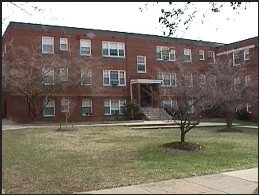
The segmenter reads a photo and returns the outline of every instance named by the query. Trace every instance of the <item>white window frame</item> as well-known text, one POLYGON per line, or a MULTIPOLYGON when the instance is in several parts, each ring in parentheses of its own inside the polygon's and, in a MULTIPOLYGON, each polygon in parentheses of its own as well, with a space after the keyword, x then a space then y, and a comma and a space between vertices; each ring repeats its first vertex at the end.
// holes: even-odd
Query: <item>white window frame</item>
POLYGON ((208 51, 208 60, 212 58, 213 60, 213 62, 207 62, 210 64, 215 64, 215 52, 213 51, 208 51), (212 57, 211 55, 212 53, 212 57))
POLYGON ((68 50, 68 38, 60 38, 60 50, 64 51, 67 50, 68 50), (65 48, 62 48, 62 45, 65 45, 65 48))
POLYGON ((113 79, 111 79, 111 72, 117 72, 118 74, 118 79, 115 81, 118 81, 118 84, 115 86, 126 86, 126 71, 122 70, 103 70, 103 86, 110 86, 114 85, 111 83, 115 80, 113 79), (105 79, 108 79, 108 83, 105 83, 105 79), (123 83, 125 84, 122 84, 122 80, 123 78, 123 83), (124 75, 124 77, 121 76, 124 75))
POLYGON ((162 87, 176 87, 177 85, 177 81, 176 74, 174 73, 168 73, 162 72, 158 72, 158 80, 162 80, 161 88, 162 87), (165 84, 165 80, 170 81, 170 84, 168 85, 165 84))
POLYGON ((188 49, 184 48, 184 62, 192 62, 192 60, 191 49, 188 49), (185 56, 189 56, 189 60, 186 59, 185 56))
POLYGON ((249 47, 248 49, 244 49, 244 61, 246 61, 250 59, 249 53, 250 55, 249 51, 249 47))
POLYGON ((212 88, 216 88, 217 86, 217 80, 216 75, 210 75, 206 78, 208 79, 208 83, 212 88))
POLYGON ((250 85, 251 80, 251 76, 250 75, 246 75, 245 78, 245 85, 248 86, 250 85))
POLYGON ((194 100, 193 99, 189 99, 188 101, 187 99, 187 103, 189 110, 188 108, 187 113, 191 114, 194 113, 194 104, 193 106, 194 100), (191 108, 190 106, 191 104, 191 108))
POLYGON ((71 99, 66 98, 62 98, 61 101, 61 111, 62 113, 66 113, 69 112, 69 107, 71 104, 71 99))
POLYGON ((87 70, 81 69, 81 85, 91 85, 92 83, 92 71, 91 70, 87 70), (85 83, 83 82, 83 78, 86 74, 86 78, 88 78, 86 80, 90 79, 89 80, 89 82, 85 83))
MULTIPOLYGON (((48 103, 45 107, 44 106, 43 113, 42 111, 44 117, 54 117, 55 115, 55 100, 53 99, 49 99, 49 102, 48 103), (53 115, 46 115, 44 112, 45 108, 50 108, 53 107, 53 115)), ((44 99, 43 104, 47 103, 45 102, 47 101, 48 101, 48 100, 44 99)))
POLYGON ((93 116, 93 110, 92 103, 92 99, 82 99, 82 105, 81 103, 82 109, 82 116, 93 116), (83 108, 90 108, 90 113, 87 114, 83 112, 83 108), (90 104, 91 105, 88 104, 89 102, 90 104))
POLYGON ((121 42, 115 42, 103 41, 102 44, 102 53, 103 57, 110 57, 121 58, 125 58, 125 43, 121 42), (117 55, 111 55, 111 50, 113 45, 115 46, 114 50, 117 50, 117 55), (107 49, 108 50, 108 54, 104 54, 104 49, 107 49), (120 50, 124 51, 123 52, 123 55, 120 55, 120 50))
POLYGON ((48 68, 50 69, 46 68, 42 68, 42 81, 43 85, 54 85, 54 70, 53 68, 48 68), (43 77, 52 77, 53 79, 52 78, 52 83, 46 82, 45 82, 43 77))
POLYGON ((173 47, 161 46, 156 46, 156 55, 160 55, 159 56, 159 57, 157 56, 157 60, 168 61, 175 61, 176 57, 175 56, 175 49, 171 48, 173 47), (166 52, 166 56, 164 53, 162 52, 166 52))
POLYGON ((123 115, 124 113, 125 112, 121 112, 123 108, 125 109, 126 100, 124 99, 105 99, 104 102, 104 115, 113 115, 117 113, 113 111, 118 111, 118 113, 116 114, 123 115), (116 102, 117 105, 118 103, 118 107, 114 107, 112 104, 114 103, 112 102, 116 102), (109 108, 109 113, 105 113, 105 107, 108 108, 109 108))
POLYGON ((68 81, 68 68, 60 68, 60 80, 61 82, 65 82, 68 81))
POLYGON ((146 56, 137 56, 137 72, 140 73, 146 73, 146 56), (144 70, 139 70, 140 65, 142 67, 144 67, 144 70))
POLYGON ((199 79, 199 84, 206 84, 206 75, 204 74, 200 74, 199 79))
POLYGON ((80 39, 80 55, 85 56, 91 56, 91 40, 85 39, 80 39), (89 53, 82 53, 82 48, 89 48, 89 53))
POLYGON ((165 108, 166 106, 164 105, 169 105, 171 109, 172 108, 177 108, 177 100, 176 99, 172 99, 164 98, 162 101, 162 107, 165 108))
POLYGON ((42 53, 45 54, 54 54, 54 37, 44 36, 42 36, 42 53), (44 51, 44 45, 52 46, 50 47, 52 47, 51 50, 52 51, 44 51), (50 42, 50 44, 45 44, 47 43, 44 44, 44 41, 45 43, 47 41, 48 42, 46 39, 51 39, 49 40, 50 42))
POLYGON ((193 87, 193 79, 192 74, 189 74, 184 76, 185 83, 185 87, 193 87), (187 86, 187 82, 191 84, 189 84, 187 86))
POLYGON ((237 85, 241 85, 242 83, 241 77, 235 77, 234 80, 234 86, 235 92, 237 89, 237 85))
POLYGON ((241 56, 241 50, 237 51, 236 51, 232 53, 233 60, 232 60, 233 62, 233 66, 236 66, 241 65, 241 59, 242 61, 241 56), (239 59, 239 63, 236 63, 235 60, 236 60, 239 59), (238 53, 239 57, 238 55, 239 58, 237 58, 236 54, 237 55, 238 53))
POLYGON ((250 102, 247 102, 246 107, 248 113, 252 113, 252 109, 251 111, 252 107, 252 106, 250 102))
POLYGON ((205 60, 204 55, 204 50, 199 50, 199 60, 203 60, 204 61, 205 60))

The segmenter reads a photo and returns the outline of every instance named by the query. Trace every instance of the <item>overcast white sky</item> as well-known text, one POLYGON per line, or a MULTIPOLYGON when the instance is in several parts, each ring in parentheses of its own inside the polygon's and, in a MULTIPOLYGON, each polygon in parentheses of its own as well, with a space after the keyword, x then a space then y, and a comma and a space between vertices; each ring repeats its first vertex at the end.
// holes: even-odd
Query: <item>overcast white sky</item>
MULTIPOLYGON (((139 8, 144 8, 145 2, 66 2, 56 3, 46 2, 28 3, 23 6, 19 3, 16 3, 27 10, 29 14, 21 10, 7 2, 2 2, 2 35, 10 21, 45 24, 50 25, 56 25, 85 28, 108 30, 124 32, 138 33, 156 35, 163 35, 162 25, 157 21, 161 15, 160 9, 168 7, 168 3, 160 3, 155 6, 151 5, 154 3, 149 3, 148 8, 141 12, 139 8), (30 7, 35 5, 44 10, 41 12, 36 12, 30 7)), ((242 40, 253 37, 258 36, 258 2, 252 2, 247 5, 246 11, 243 5, 239 14, 231 10, 230 6, 226 6, 220 13, 212 14, 208 15, 204 24, 201 24, 199 17, 184 34, 182 30, 173 36, 190 39, 217 42, 222 43, 229 43, 242 40)), ((198 9, 205 9, 205 3, 198 2, 196 5, 198 9)))

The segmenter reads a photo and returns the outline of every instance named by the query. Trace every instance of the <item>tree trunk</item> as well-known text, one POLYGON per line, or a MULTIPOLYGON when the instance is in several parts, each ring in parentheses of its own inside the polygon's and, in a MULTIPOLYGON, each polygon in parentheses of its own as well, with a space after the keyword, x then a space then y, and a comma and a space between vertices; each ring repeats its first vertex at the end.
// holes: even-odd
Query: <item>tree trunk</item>
POLYGON ((181 143, 184 142, 185 142, 185 132, 181 131, 181 143))
POLYGON ((234 116, 234 112, 228 112, 226 118, 226 123, 227 129, 231 129, 234 116))

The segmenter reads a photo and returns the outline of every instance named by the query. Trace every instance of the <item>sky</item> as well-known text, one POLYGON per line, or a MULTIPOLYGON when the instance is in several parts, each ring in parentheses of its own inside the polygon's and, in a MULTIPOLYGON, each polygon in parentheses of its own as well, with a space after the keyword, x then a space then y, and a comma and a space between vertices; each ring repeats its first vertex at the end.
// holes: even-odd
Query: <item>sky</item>
MULTIPOLYGON (((2 2, 2 36, 10 21, 32 23, 36 23, 48 25, 57 25, 90 29, 96 29, 135 33, 155 35, 163 36, 163 30, 166 30, 163 25, 158 22, 161 15, 161 8, 170 9, 169 4, 165 2, 159 3, 151 2, 145 7, 146 2, 59 2, 36 2, 11 4, 10 2, 2 2), (36 10, 31 6, 38 6, 41 10, 36 10), (140 8, 144 9, 141 12, 140 8)), ((258 36, 258 2, 246 3, 246 9, 244 9, 244 3, 239 10, 239 14, 229 6, 224 6, 221 12, 212 14, 207 11, 206 18, 202 20, 201 16, 197 16, 186 32, 183 25, 172 37, 215 42, 228 44, 236 41, 240 41, 249 38, 258 36)), ((202 13, 208 9, 207 2, 194 2, 194 7, 202 13)), ((177 2, 178 6, 183 5, 177 2)))

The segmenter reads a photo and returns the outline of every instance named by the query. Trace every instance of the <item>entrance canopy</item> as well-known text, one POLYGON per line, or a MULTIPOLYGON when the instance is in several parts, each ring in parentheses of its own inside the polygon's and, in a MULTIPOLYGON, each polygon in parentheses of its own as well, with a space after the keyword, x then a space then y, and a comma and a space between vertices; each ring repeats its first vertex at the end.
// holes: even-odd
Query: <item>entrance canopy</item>
POLYGON ((162 82, 162 80, 147 79, 132 79, 130 82, 130 84, 134 84, 138 83, 143 84, 161 84, 162 82))

